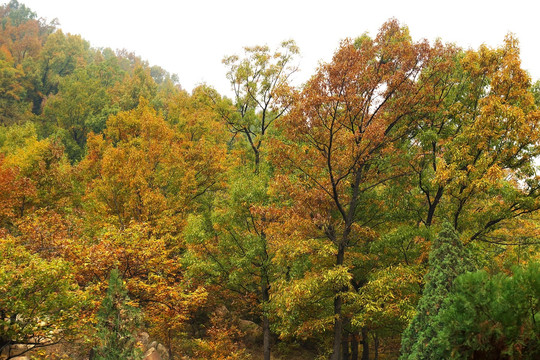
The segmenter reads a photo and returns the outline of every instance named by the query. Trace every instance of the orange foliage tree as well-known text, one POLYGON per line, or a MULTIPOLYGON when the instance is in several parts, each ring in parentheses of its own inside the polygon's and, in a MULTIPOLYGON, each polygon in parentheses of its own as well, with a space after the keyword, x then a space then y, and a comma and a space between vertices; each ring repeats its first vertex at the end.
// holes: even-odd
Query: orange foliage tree
POLYGON ((343 302, 354 282, 350 260, 345 256, 374 238, 374 226, 381 221, 383 215, 378 209, 381 203, 376 194, 390 179, 405 175, 405 170, 396 156, 400 153, 400 142, 408 136, 418 116, 429 104, 428 88, 420 79, 429 65, 441 52, 441 47, 431 47, 425 42, 413 43, 406 30, 395 21, 390 21, 383 25, 379 33, 373 40, 364 35, 354 43, 348 40, 343 42, 330 63, 322 65, 299 95, 290 113, 282 124, 287 139, 280 143, 275 155, 275 162, 283 174, 279 179, 281 188, 290 195, 292 202, 290 220, 299 223, 292 228, 308 230, 302 237, 309 239, 324 239, 328 253, 333 255, 333 262, 327 256, 315 273, 325 279, 333 301, 333 312, 327 323, 333 318, 333 346, 332 359, 337 360, 340 356, 344 323, 343 302))

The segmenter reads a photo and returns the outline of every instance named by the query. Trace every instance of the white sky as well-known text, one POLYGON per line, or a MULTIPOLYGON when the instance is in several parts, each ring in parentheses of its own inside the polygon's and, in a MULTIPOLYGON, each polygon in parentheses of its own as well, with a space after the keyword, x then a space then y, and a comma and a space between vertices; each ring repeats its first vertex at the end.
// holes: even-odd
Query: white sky
POLYGON ((230 88, 225 76, 226 70, 220 60, 226 55, 241 54, 243 46, 267 44, 275 48, 282 40, 294 39, 301 50, 300 71, 296 76, 297 84, 307 80, 320 61, 329 61, 342 38, 359 36, 366 31, 375 36, 382 23, 393 16, 409 27, 412 37, 416 40, 423 38, 433 40, 439 37, 446 42, 452 42, 464 48, 476 48, 483 43, 494 47, 502 44, 505 35, 509 32, 516 34, 521 44, 522 65, 531 75, 534 82, 540 78, 540 53, 539 0, 455 0, 451 1, 423 0, 388 0, 384 1, 346 0, 319 1, 283 0, 151 0, 19 0, 46 19, 58 19, 62 30, 67 33, 79 34, 94 47, 108 47, 132 51, 152 65, 159 65, 169 72, 178 74, 182 87, 189 91, 198 84, 204 82, 214 87, 222 94, 230 94, 230 88))

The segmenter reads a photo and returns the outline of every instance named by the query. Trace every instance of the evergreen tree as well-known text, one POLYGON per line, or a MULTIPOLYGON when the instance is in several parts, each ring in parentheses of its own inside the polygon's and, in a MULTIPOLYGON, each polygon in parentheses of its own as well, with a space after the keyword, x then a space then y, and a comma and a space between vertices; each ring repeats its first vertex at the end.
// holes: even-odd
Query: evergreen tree
POLYGON ((446 326, 440 334, 441 338, 450 345, 452 359, 516 359, 527 360, 540 359, 540 263, 533 262, 523 267, 515 267, 512 274, 500 273, 491 275, 484 270, 465 274, 458 277, 455 281, 452 292, 446 301, 448 305, 444 307, 440 313, 440 319, 446 326))
POLYGON ((425 287, 417 308, 417 313, 405 331, 402 338, 401 360, 438 359, 445 359, 449 357, 449 347, 442 337, 437 336, 442 329, 444 324, 439 314, 442 307, 446 305, 444 301, 449 295, 454 281, 459 275, 472 270, 472 266, 467 258, 465 250, 456 232, 450 223, 445 222, 437 238, 432 245, 429 261, 429 270, 425 277, 425 287))
POLYGON ((118 270, 115 269, 110 272, 109 287, 98 314, 98 336, 100 340, 99 346, 95 350, 95 360, 133 360, 142 358, 141 351, 136 346, 136 341, 134 333, 138 323, 139 315, 138 310, 129 304, 129 298, 126 290, 118 270))

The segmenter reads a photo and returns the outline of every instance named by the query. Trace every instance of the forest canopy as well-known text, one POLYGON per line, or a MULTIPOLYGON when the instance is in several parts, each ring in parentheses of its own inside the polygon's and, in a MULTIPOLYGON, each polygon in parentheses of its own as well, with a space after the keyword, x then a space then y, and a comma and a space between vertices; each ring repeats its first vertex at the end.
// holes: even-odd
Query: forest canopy
POLYGON ((540 183, 537 164, 540 153, 540 87, 521 66, 519 40, 509 34, 498 47, 460 48, 459 44, 413 39, 407 27, 394 18, 382 24, 377 34, 343 39, 330 61, 321 64, 303 86, 292 85, 301 49, 290 39, 273 48, 265 45, 245 47, 242 54, 223 54, 224 75, 230 82, 232 96, 223 96, 208 83, 186 92, 175 75, 125 50, 92 47, 82 36, 64 33, 56 21, 47 21, 20 2, 13 0, 0 7, 0 358, 93 359, 329 359, 333 360, 412 359, 536 359, 540 354, 540 183))

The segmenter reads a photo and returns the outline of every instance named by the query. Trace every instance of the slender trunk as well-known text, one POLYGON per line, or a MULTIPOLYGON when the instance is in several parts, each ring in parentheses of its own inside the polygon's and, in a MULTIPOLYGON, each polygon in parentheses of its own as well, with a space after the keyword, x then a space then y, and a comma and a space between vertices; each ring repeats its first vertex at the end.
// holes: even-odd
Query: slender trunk
POLYGON ((352 334, 351 341, 351 360, 358 360, 359 353, 358 351, 359 347, 358 340, 358 333, 356 332, 352 334))
POLYGON ((334 323, 334 331, 333 352, 330 360, 339 360, 340 354, 342 333, 343 329, 343 321, 341 317, 342 299, 341 295, 337 295, 334 301, 334 314, 335 318, 334 323))
POLYGON ((174 356, 172 346, 172 336, 171 329, 168 330, 167 339, 167 344, 168 350, 169 360, 173 360, 174 358, 174 356))
MULTIPOLYGON (((263 342, 263 356, 264 360, 270 360, 271 356, 270 328, 269 321, 268 317, 266 313, 263 308, 262 318, 263 342)), ((262 296, 263 304, 266 304, 269 300, 269 287, 263 279, 262 286, 262 296)))
MULTIPOLYGON (((341 314, 342 310, 342 304, 343 300, 341 294, 341 293, 347 289, 342 287, 336 295, 334 301, 334 329, 333 350, 331 360, 339 360, 341 352, 341 346, 343 330, 343 319, 341 314)), ((343 265, 344 261, 344 256, 345 250, 344 241, 338 246, 338 252, 336 262, 337 266, 343 265)))
POLYGON ((428 212, 426 220, 426 226, 431 226, 435 212, 436 209, 442 197, 443 193, 443 187, 439 187, 435 196, 432 203, 429 206, 428 212))
POLYGON ((260 158, 260 151, 259 151, 254 148, 255 158, 255 171, 257 174, 259 170, 260 158))
POLYGON ((349 343, 349 336, 348 334, 344 334, 342 337, 342 360, 350 360, 349 343))
POLYGON ((362 335, 362 345, 363 347, 362 356, 361 360, 369 360, 369 340, 368 336, 369 334, 367 328, 363 327, 361 331, 362 335))
POLYGON ((374 337, 374 352, 375 352, 374 356, 374 360, 378 360, 379 358, 379 339, 378 334, 375 334, 374 337))

